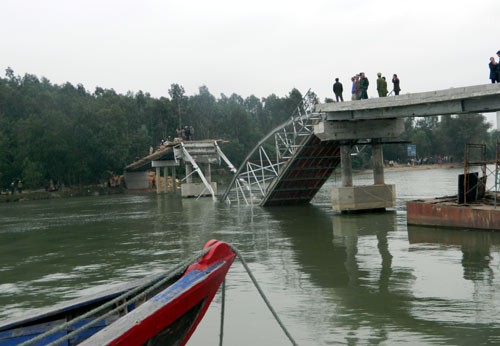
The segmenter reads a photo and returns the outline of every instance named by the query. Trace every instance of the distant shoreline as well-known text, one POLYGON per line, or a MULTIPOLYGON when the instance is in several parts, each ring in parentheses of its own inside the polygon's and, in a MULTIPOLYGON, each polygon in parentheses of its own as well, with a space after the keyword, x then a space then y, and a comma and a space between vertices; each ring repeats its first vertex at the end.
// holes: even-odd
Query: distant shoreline
MULTIPOLYGON (((16 192, 15 194, 4 194, 0 195, 0 203, 18 202, 34 200, 45 200, 57 198, 79 197, 90 196, 98 196, 114 194, 155 192, 154 188, 140 191, 136 190, 131 191, 123 188, 110 188, 95 186, 88 186, 81 188, 65 188, 64 190, 60 191, 49 192, 41 190, 26 190, 21 193, 16 192)), ((402 164, 394 167, 384 167, 384 172, 419 170, 463 168, 463 163, 447 163, 445 164, 438 164, 418 165, 410 166, 402 164)), ((364 169, 355 172, 363 174, 366 173, 371 173, 372 169, 364 169)), ((340 174, 340 170, 337 170, 336 174, 340 174)))
POLYGON ((96 186, 85 186, 87 187, 70 188, 66 188, 63 190, 58 190, 50 192, 43 190, 24 190, 21 192, 16 192, 13 194, 0 194, 0 203, 17 202, 39 200, 46 200, 62 198, 77 197, 96 196, 116 194, 124 194, 124 188, 111 188, 96 186))
POLYGON ((446 169, 463 168, 463 163, 445 163, 441 164, 436 164, 414 165, 406 165, 402 164, 395 167, 384 167, 384 170, 389 171, 394 171, 401 170, 399 171, 412 170, 417 170, 438 169, 446 169))
MULTIPOLYGON (((402 164, 395 166, 391 167, 387 166, 384 166, 384 172, 401 171, 401 172, 405 171, 420 170, 443 169, 450 169, 463 168, 463 163, 445 163, 441 164, 434 164, 414 165, 410 165, 402 164)), ((373 171, 370 169, 363 169, 356 172, 358 173, 368 173, 373 171)))

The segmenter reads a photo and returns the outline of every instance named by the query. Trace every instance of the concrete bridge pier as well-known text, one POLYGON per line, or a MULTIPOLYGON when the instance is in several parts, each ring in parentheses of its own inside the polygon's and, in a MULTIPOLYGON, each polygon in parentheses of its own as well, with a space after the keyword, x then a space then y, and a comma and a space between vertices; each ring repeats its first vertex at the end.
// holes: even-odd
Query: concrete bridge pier
MULTIPOLYGON (((372 163, 374 179, 374 185, 380 185, 385 184, 384 179, 384 165, 382 145, 380 139, 372 139, 372 163)), ((349 187, 353 186, 351 152, 351 148, 350 144, 346 143, 341 143, 340 149, 341 161, 341 181, 342 187, 349 187)))
POLYGON ((374 180, 374 185, 381 185, 385 184, 384 179, 384 165, 382 145, 380 139, 372 139, 372 161, 374 180))
POLYGON ((186 183, 192 183, 192 165, 189 163, 185 163, 186 181, 186 183))
POLYGON ((384 179, 384 170, 382 145, 380 139, 372 139, 372 163, 373 169, 374 185, 357 186, 353 186, 351 156, 351 146, 342 142, 340 151, 341 159, 341 186, 332 188, 332 206, 333 210, 342 212, 380 210, 394 206, 396 198, 395 193, 395 186, 385 184, 384 179))
MULTIPOLYGON (((163 192, 164 193, 168 193, 168 182, 169 172, 170 170, 168 166, 164 166, 166 167, 163 167, 163 180, 164 178, 163 190, 161 190, 161 169, 160 167, 156 167, 156 193, 159 194, 163 192)), ((176 176, 176 169, 173 165, 171 168, 172 186, 172 192, 175 194, 177 191, 176 176)))
POLYGON ((353 187, 352 169, 351 152, 351 148, 350 144, 346 143, 341 143, 340 149, 341 161, 341 187, 353 187))
MULTIPOLYGON (((204 182, 193 182, 192 175, 193 177, 193 165, 187 161, 185 165, 186 173, 186 181, 181 186, 181 193, 182 197, 190 197, 207 196, 211 194, 204 182)), ((211 163, 199 163, 198 167, 207 183, 210 185, 215 194, 217 192, 217 183, 211 181, 211 163)))
POLYGON ((173 184, 172 189, 172 193, 176 193, 177 188, 176 183, 176 168, 179 164, 172 160, 167 161, 165 160, 160 160, 156 161, 152 161, 151 164, 154 169, 155 167, 156 179, 156 194, 164 193, 168 193, 168 186, 169 168, 171 168, 172 174, 172 180, 173 184), (161 173, 162 169, 163 167, 163 180, 164 182, 163 187, 163 191, 161 185, 161 173))
POLYGON ((384 184, 384 165, 382 145, 382 138, 390 138, 399 136, 404 130, 404 121, 400 119, 385 119, 381 120, 343 121, 323 121, 315 125, 314 130, 315 135, 322 140, 338 141, 340 145, 341 173, 341 186, 332 188, 332 206, 333 210, 341 212, 381 210, 395 206, 396 197, 394 185, 384 184), (352 140, 370 139, 372 149, 372 162, 374 185, 354 186, 352 176, 351 150, 352 140))
POLYGON ((160 183, 161 181, 161 169, 160 167, 156 167, 155 170, 155 181, 156 193, 159 194, 161 193, 160 183))

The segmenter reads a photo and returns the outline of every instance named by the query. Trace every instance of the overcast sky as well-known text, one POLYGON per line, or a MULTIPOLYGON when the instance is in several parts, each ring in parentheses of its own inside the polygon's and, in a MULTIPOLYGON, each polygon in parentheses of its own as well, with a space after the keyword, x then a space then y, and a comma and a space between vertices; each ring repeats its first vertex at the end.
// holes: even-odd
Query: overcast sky
POLYGON ((369 97, 376 97, 375 82, 377 72, 382 72, 389 80, 394 72, 400 76, 402 93, 418 92, 489 83, 488 61, 500 48, 500 0, 422 0, 416 1, 394 0, 342 0, 254 0, 250 1, 226 0, 1 0, 0 36, 1 40, 0 61, 1 75, 9 65, 17 75, 28 73, 47 78, 54 83, 83 84, 91 93, 98 86, 115 90, 120 93, 144 91, 155 97, 168 96, 168 90, 173 82, 183 86, 187 95, 197 94, 199 87, 205 85, 214 96, 237 94, 244 97, 254 95, 260 98, 274 94, 285 97, 295 87, 304 94, 310 87, 321 99, 332 96, 331 85, 338 76, 349 94, 350 76, 364 70, 370 80, 369 97))

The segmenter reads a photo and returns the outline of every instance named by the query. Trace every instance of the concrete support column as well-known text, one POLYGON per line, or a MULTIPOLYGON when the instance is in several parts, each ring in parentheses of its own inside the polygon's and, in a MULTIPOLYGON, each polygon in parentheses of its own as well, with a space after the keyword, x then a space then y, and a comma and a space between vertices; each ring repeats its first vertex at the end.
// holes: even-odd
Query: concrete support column
POLYGON ((190 164, 186 164, 185 167, 186 171, 186 175, 187 179, 186 178, 186 183, 192 183, 192 174, 191 176, 192 170, 192 166, 190 164))
POLYGON ((207 168, 206 166, 205 178, 206 178, 208 182, 211 182, 211 164, 209 163, 206 164, 207 168))
POLYGON ((172 167, 172 175, 173 187, 173 191, 175 195, 177 191, 176 178, 176 167, 172 167))
POLYGON ((156 193, 158 194, 160 193, 160 189, 161 175, 160 167, 156 167, 155 177, 156 187, 156 193))
POLYGON ((372 162, 373 166, 374 184, 379 185, 385 184, 384 179, 384 172, 383 153, 381 141, 380 139, 372 139, 372 162))
POLYGON ((167 193, 168 189, 168 167, 164 167, 164 185, 163 192, 166 193, 167 193))
POLYGON ((340 149, 341 163, 341 179, 342 187, 348 187, 353 186, 352 172, 351 151, 351 146, 347 144, 342 144, 340 149))

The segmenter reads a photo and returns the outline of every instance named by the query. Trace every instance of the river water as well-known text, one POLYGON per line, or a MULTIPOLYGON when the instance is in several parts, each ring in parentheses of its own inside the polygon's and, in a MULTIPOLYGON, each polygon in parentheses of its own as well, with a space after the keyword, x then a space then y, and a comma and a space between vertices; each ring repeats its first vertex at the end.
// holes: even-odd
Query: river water
MULTIPOLYGON (((399 345, 475 345, 500 343, 500 233, 406 226, 405 200, 456 194, 458 169, 434 169, 429 170, 389 171, 385 173, 386 182, 396 184, 397 207, 385 213, 349 215, 335 214, 330 207, 330 189, 339 181, 332 176, 309 206, 267 208, 227 205, 207 199, 182 199, 175 195, 133 194, 0 204, 0 319, 20 315, 30 310, 88 294, 154 272, 162 271, 200 249, 207 240, 214 238, 224 240, 238 247, 286 327, 299 345, 399 345)), ((253 286, 241 264, 237 259, 227 275, 224 345, 291 345, 253 286)), ((218 345, 221 303, 220 292, 188 345, 218 345)), ((372 174, 355 175, 354 184, 372 184, 372 174)))

